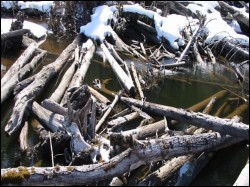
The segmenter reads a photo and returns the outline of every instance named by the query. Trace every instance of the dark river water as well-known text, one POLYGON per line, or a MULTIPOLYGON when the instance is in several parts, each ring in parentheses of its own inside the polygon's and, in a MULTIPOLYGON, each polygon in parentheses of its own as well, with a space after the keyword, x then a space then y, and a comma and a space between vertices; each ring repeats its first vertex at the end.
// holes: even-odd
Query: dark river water
MULTIPOLYGON (((227 72, 220 68, 218 74, 214 74, 207 66, 206 71, 199 69, 192 68, 177 76, 163 78, 150 88, 144 91, 145 96, 147 101, 158 103, 165 105, 183 108, 187 108, 223 89, 219 86, 223 85, 230 89, 236 89, 233 87, 238 87, 233 73, 227 72)), ((235 182, 249 155, 245 144, 241 143, 222 150, 217 152, 212 159, 197 177, 191 185, 231 185, 235 182)), ((4 131, 5 126, 11 114, 14 103, 14 98, 12 97, 1 106, 1 168, 13 167, 20 156, 19 144, 17 136, 9 137, 5 136, 4 131)), ((121 87, 114 73, 107 63, 105 64, 97 57, 95 57, 91 64, 86 76, 84 82, 90 85, 95 78, 102 80, 111 79, 106 86, 109 90, 118 91, 122 88, 121 87)), ((64 40, 59 42, 57 42, 52 35, 39 47, 42 49, 46 49, 49 53, 42 63, 36 70, 36 72, 40 70, 43 65, 53 62, 71 41, 64 40)), ((65 67, 58 77, 53 78, 36 100, 39 102, 50 96, 53 91, 60 82, 62 76, 66 69, 65 67)), ((29 161, 21 156, 21 163, 26 166, 33 166, 31 165, 44 166, 50 166, 50 161, 40 160, 39 155, 32 160, 29 161)), ((21 53, 21 51, 8 55, 1 55, 1 63, 8 69, 21 53)), ((30 126, 29 131, 29 141, 30 145, 35 145, 38 140, 36 135, 30 126)), ((248 110, 242 115, 244 123, 249 124, 249 107, 248 110)), ((224 100, 217 102, 211 113, 212 115, 224 101, 224 100)), ((29 124, 37 122, 31 116, 28 120, 29 124)), ((176 129, 182 129, 186 127, 184 124, 175 126, 176 129)), ((136 65, 139 71, 141 66, 146 66, 138 62, 136 65)), ((236 104, 232 106, 231 111, 238 106, 236 104)), ((111 100, 113 100, 112 96, 106 95, 111 100)), ((4 72, 1 72, 1 78, 2 76, 4 72)), ((231 97, 235 97, 233 94, 231 97)))

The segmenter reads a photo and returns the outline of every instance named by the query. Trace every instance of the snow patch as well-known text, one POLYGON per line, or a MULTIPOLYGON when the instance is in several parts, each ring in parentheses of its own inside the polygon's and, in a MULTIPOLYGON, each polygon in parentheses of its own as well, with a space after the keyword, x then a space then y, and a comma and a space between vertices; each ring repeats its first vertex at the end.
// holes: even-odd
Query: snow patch
MULTIPOLYGON (((124 5, 123 7, 123 11, 125 12, 129 12, 138 13, 146 16, 152 19, 154 19, 155 27, 155 28, 157 32, 157 36, 159 40, 163 37, 169 41, 171 46, 176 49, 180 49, 178 44, 182 45, 185 43, 180 33, 184 28, 186 26, 191 22, 197 22, 197 20, 190 18, 188 18, 188 19, 184 16, 173 14, 166 17, 161 16, 156 12, 149 10, 147 10, 142 7, 138 4, 134 4, 136 5, 124 5)), ((196 28, 192 28, 193 31, 196 28)))
POLYGON ((26 1, 27 2, 22 1, 18 1, 18 5, 20 8, 21 9, 36 9, 42 12, 49 12, 53 7, 54 6, 53 1, 34 1, 30 2, 26 1))
POLYGON ((7 9, 9 9, 15 6, 16 2, 14 1, 1 1, 1 7, 3 7, 7 9))
POLYGON ((190 4, 186 7, 189 9, 196 15, 196 11, 199 11, 206 16, 205 28, 203 29, 206 34, 208 35, 205 41, 206 44, 213 43, 219 40, 224 39, 230 39, 232 43, 245 43, 243 44, 249 43, 249 38, 246 36, 239 34, 236 33, 234 29, 227 24, 222 18, 219 12, 209 5, 204 3, 205 4, 190 4))
MULTIPOLYGON (((29 29, 34 36, 38 38, 40 38, 45 35, 47 30, 43 27, 39 25, 28 21, 24 21, 23 25, 23 29, 29 29)), ((9 32, 11 25, 12 22, 16 21, 16 19, 1 19, 1 33, 5 33, 9 32)))
POLYGON ((94 9, 94 13, 95 14, 91 15, 91 22, 85 25, 80 27, 80 33, 84 33, 87 36, 95 40, 99 39, 102 42, 105 38, 105 37, 110 35, 114 36, 115 33, 114 32, 110 25, 112 19, 115 23, 116 20, 114 16, 114 12, 118 9, 114 6, 109 7, 105 5, 102 6, 100 6, 94 9))

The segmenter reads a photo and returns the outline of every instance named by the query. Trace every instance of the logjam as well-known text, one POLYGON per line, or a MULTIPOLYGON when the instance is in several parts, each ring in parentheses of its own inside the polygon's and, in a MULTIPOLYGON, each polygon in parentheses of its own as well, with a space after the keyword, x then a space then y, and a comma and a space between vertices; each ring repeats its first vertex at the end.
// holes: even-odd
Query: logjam
POLYGON ((204 128, 213 130, 217 132, 221 132, 223 134, 229 134, 233 136, 244 138, 244 139, 249 140, 249 126, 243 123, 235 123, 228 119, 223 119, 205 114, 193 112, 189 112, 183 109, 179 109, 174 107, 171 107, 153 103, 147 102, 143 102, 135 99, 129 98, 121 97, 121 100, 127 103, 132 104, 145 110, 156 114, 165 116, 169 118, 173 119, 204 128))
POLYGON ((22 168, 1 169, 1 176, 2 184, 9 184, 17 182, 12 177, 11 173, 19 174, 22 178, 18 181, 20 185, 34 185, 38 184, 43 185, 75 185, 94 184, 98 181, 106 179, 112 179, 113 177, 122 175, 123 173, 131 171, 146 163, 183 155, 199 153, 209 148, 217 147, 223 140, 225 138, 218 133, 205 133, 205 134, 190 136, 191 135, 181 136, 177 136, 164 139, 142 140, 138 142, 131 139, 130 144, 132 148, 130 148, 106 162, 97 164, 78 166, 68 166, 46 167, 29 167, 21 169, 22 168), (56 172, 56 176, 52 174, 56 172))
POLYGON ((47 65, 37 74, 36 75, 34 81, 31 83, 23 90, 15 96, 15 104, 12 115, 11 116, 5 128, 5 132, 9 135, 10 135, 17 131, 21 127, 22 123, 23 116, 27 106, 35 97, 45 86, 54 75, 58 73, 71 55, 72 52, 75 48, 77 44, 77 39, 75 39, 61 54, 53 63, 47 65))

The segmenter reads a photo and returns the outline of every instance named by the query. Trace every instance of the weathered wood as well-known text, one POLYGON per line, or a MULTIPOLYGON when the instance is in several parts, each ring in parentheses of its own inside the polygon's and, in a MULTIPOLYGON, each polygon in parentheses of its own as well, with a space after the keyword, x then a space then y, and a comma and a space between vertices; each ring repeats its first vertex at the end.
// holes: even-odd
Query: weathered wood
POLYGON ((74 50, 77 44, 77 39, 75 39, 62 53, 53 63, 47 65, 35 76, 35 80, 26 87, 26 88, 16 95, 15 100, 15 105, 13 109, 13 112, 5 128, 5 132, 9 135, 10 135, 19 130, 22 124, 22 120, 24 113, 25 110, 29 102, 31 102, 35 97, 45 86, 53 76, 59 72, 67 61, 70 56, 71 56, 72 50, 74 50))
POLYGON ((46 52, 47 51, 42 51, 39 55, 35 56, 30 63, 27 64, 19 70, 9 79, 6 85, 5 83, 3 87, 1 87, 1 104, 10 96, 16 85, 17 84, 22 80, 37 66, 39 61, 45 56, 46 52))
POLYGON ((246 16, 236 9, 235 9, 229 5, 225 2, 221 1, 218 1, 219 5, 224 8, 239 22, 243 23, 247 26, 249 27, 249 17, 246 16))
POLYGON ((142 102, 138 100, 129 98, 121 97, 121 100, 129 104, 132 104, 145 110, 156 114, 165 116, 169 118, 177 120, 197 126, 213 130, 217 132, 221 132, 223 134, 229 134, 233 136, 244 138, 244 139, 249 140, 249 126, 243 123, 240 123, 232 122, 232 120, 227 119, 223 119, 205 114, 193 112, 189 112, 183 109, 179 109, 174 107, 171 107, 153 103, 147 102, 142 102))
POLYGON ((115 105, 119 99, 119 93, 118 95, 116 94, 114 99, 112 103, 107 107, 109 107, 107 111, 106 111, 102 117, 98 122, 96 126, 95 132, 96 131, 97 132, 100 128, 101 126, 104 122, 108 116, 115 105))
POLYGON ((189 41, 184 50, 181 54, 177 61, 176 60, 176 64, 180 63, 182 60, 182 59, 189 49, 191 44, 193 41, 195 37, 198 32, 198 30, 201 28, 200 27, 196 28, 196 30, 194 32, 192 37, 189 41))
MULTIPOLYGON (((83 43, 82 46, 83 49, 81 50, 85 50, 87 51, 83 58, 80 57, 79 62, 80 60, 80 68, 79 66, 71 81, 69 85, 69 87, 67 91, 64 95, 64 96, 61 102, 62 105, 66 104, 66 96, 67 94, 69 98, 70 97, 72 93, 68 91, 73 88, 77 88, 81 86, 85 77, 87 71, 90 65, 91 61, 92 58, 95 51, 95 46, 91 39, 88 39, 87 42, 83 43)), ((84 53, 81 53, 81 57, 83 54, 84 53)))
POLYGON ((114 119, 128 114, 132 111, 128 108, 125 109, 121 111, 122 112, 117 113, 110 117, 110 119, 114 119))
POLYGON ((88 86, 89 89, 92 95, 96 97, 99 101, 107 105, 111 103, 109 99, 108 99, 104 96, 94 89, 92 87, 88 86))
POLYGON ((25 79, 22 81, 21 81, 18 83, 17 84, 14 89, 13 92, 14 95, 17 95, 19 93, 30 84, 35 80, 36 75, 34 75, 30 77, 25 79))
POLYGON ((131 62, 131 68, 133 76, 135 80, 136 85, 138 89, 140 97, 143 101, 144 98, 144 95, 139 81, 137 73, 135 67, 134 62, 131 62))
POLYGON ((132 105, 131 104, 131 109, 137 112, 138 112, 138 114, 142 117, 146 119, 154 121, 153 120, 153 118, 146 113, 141 110, 138 108, 132 105))
POLYGON ((65 73, 60 83, 57 87, 55 91, 52 94, 49 99, 54 101, 58 103, 60 103, 61 100, 66 90, 68 85, 69 85, 72 78, 75 72, 76 67, 75 69, 77 63, 79 63, 79 49, 80 48, 76 47, 75 52, 75 59, 71 66, 68 69, 65 73))
POLYGON ((109 52, 105 45, 102 43, 100 46, 100 47, 104 53, 108 60, 114 72, 117 76, 125 88, 128 93, 133 95, 135 91, 133 82, 124 71, 118 64, 114 58, 109 52))
POLYGON ((19 29, 21 30, 10 31, 6 33, 2 33, 4 34, 1 33, 1 43, 2 42, 11 38, 16 37, 22 36, 27 33, 30 33, 30 30, 28 29, 19 29))
POLYGON ((126 123, 135 119, 138 117, 139 117, 139 116, 138 112, 133 112, 131 113, 126 115, 122 117, 119 117, 116 119, 109 121, 107 124, 112 126, 110 130, 113 131, 115 131, 125 123, 126 123))
POLYGON ((36 102, 33 102, 31 106, 27 107, 30 109, 34 116, 41 125, 52 132, 57 132, 62 131, 66 128, 63 126, 64 118, 63 116, 56 115, 51 112, 47 110, 41 106, 36 102))
POLYGON ((25 151, 28 150, 29 146, 28 139, 28 123, 26 120, 25 123, 23 127, 19 136, 20 148, 23 153, 25 151))
POLYGON ((61 115, 66 116, 68 111, 68 109, 63 107, 56 102, 50 99, 44 99, 46 100, 42 101, 41 105, 46 109, 52 112, 57 113, 61 115))
POLYGON ((93 101, 91 109, 91 113, 89 125, 87 130, 88 134, 89 135, 91 139, 95 139, 95 135, 96 119, 96 105, 97 99, 96 101, 95 97, 91 96, 91 97, 93 101))
POLYGON ((249 107, 249 103, 244 103, 242 104, 236 108, 233 112, 228 115, 227 118, 230 118, 228 119, 232 118, 237 115, 243 115, 243 111, 244 113, 249 107))
POLYGON ((20 70, 28 61, 31 57, 38 45, 36 44, 38 43, 33 43, 29 45, 29 46, 22 54, 12 65, 9 69, 4 75, 1 79, 1 89, 11 78, 11 77, 17 74, 18 70, 20 70))
MULTIPOLYGON (((126 172, 132 171, 142 165, 154 161, 159 161, 163 159, 168 159, 172 157, 190 154, 199 153, 209 148, 215 147, 222 142, 224 137, 217 133, 207 133, 205 134, 192 136, 188 135, 184 136, 179 136, 163 139, 140 141, 140 143, 136 143, 134 149, 129 148, 129 149, 114 157, 108 162, 98 164, 78 166, 61 166, 57 169, 52 167, 26 167, 29 178, 25 175, 24 179, 19 181, 19 185, 55 185, 53 184, 62 185, 75 185, 94 184, 98 181, 109 179, 111 179, 116 176, 119 176, 126 172), (57 175, 50 175, 55 172, 57 175), (50 177, 44 177, 49 175, 50 177)), ((7 169, 1 169, 1 174, 2 184, 9 184, 15 182, 11 178, 10 171, 15 172, 21 175, 24 174, 17 168, 11 168, 7 169)))

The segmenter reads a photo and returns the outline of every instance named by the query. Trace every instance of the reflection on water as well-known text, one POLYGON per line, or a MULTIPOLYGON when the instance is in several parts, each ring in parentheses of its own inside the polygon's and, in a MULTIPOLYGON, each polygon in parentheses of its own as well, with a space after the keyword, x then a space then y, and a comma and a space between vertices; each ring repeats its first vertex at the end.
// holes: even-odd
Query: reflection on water
MULTIPOLYGON (((214 74, 212 70, 214 67, 208 64, 208 65, 201 68, 197 67, 190 69, 183 69, 182 73, 178 75, 179 80, 170 76, 165 78, 161 77, 154 86, 143 91, 147 101, 153 102, 176 107, 187 108, 221 90, 221 87, 215 84, 205 84, 199 80, 220 83, 226 85, 233 85, 238 88, 233 72, 227 71, 221 67, 218 69, 220 74, 214 74), (192 79, 197 81, 189 81, 192 79)), ((247 156, 246 150, 241 147, 243 146, 233 146, 217 153, 216 154, 209 164, 197 178, 192 185, 205 185, 209 184, 218 185, 231 185, 237 177, 247 156), (235 164, 235 159, 238 164, 235 164)), ((17 136, 10 137, 6 137, 4 133, 4 128, 11 114, 14 103, 14 98, 12 97, 2 105, 1 114, 1 167, 4 168, 14 166, 19 157, 19 145, 17 136)), ((122 88, 116 76, 108 64, 104 65, 96 55, 90 66, 84 81, 90 85, 92 84, 93 80, 97 78, 103 81, 103 80, 110 79, 105 87, 110 90, 118 91, 122 88)), ((37 68, 36 72, 40 70, 45 65, 54 61, 70 42, 68 41, 57 42, 53 36, 48 36, 47 40, 39 47, 49 52, 47 56, 40 67, 37 68)), ((50 96, 53 91, 60 82, 60 80, 67 68, 64 68, 59 77, 56 77, 50 81, 50 84, 45 87, 43 92, 36 100, 39 102, 50 96)), ((8 69, 13 62, 19 57, 18 53, 15 55, 5 56, 1 56, 1 63, 8 69)), ((153 81, 156 80, 156 77, 145 76, 146 66, 144 63, 135 63, 138 72, 153 81)), ((33 146, 37 143, 36 136, 30 128, 30 142, 33 146)), ((41 160, 36 158, 31 162, 24 161, 24 158, 21 159, 25 165, 31 165, 38 162, 41 166, 41 160)), ((249 123, 249 118, 248 111, 246 111, 243 120, 244 123, 249 123)), ((223 103, 223 101, 219 101, 212 113, 223 103)), ((111 96, 103 94, 111 100, 114 100, 111 96)), ((33 121, 30 117, 29 124, 33 123, 33 121)), ((129 59, 127 61, 129 64, 129 59)))

